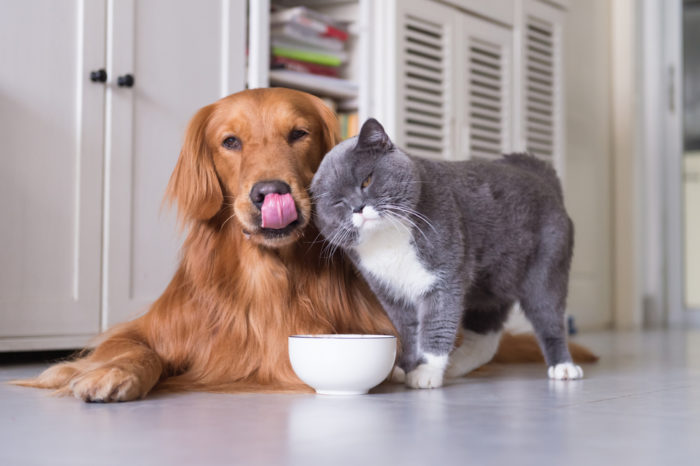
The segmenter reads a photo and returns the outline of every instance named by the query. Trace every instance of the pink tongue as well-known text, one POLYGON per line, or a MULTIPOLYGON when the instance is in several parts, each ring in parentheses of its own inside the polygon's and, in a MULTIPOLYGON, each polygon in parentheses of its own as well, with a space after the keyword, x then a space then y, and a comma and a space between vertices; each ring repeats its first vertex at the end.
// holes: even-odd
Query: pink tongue
POLYGON ((289 193, 281 195, 276 193, 266 194, 261 210, 262 218, 262 228, 282 229, 297 219, 297 214, 295 204, 293 198, 289 193))

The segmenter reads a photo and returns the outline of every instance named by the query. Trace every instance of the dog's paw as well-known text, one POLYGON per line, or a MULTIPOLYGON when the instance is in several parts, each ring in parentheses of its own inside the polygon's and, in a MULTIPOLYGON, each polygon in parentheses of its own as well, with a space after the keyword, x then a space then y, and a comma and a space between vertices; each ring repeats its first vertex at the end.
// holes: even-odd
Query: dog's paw
POLYGON ((72 380, 69 386, 69 391, 77 398, 87 402, 103 402, 126 401, 142 398, 146 392, 141 385, 139 378, 134 374, 116 367, 100 367, 91 370, 72 380))
POLYGON ((550 366, 548 369, 548 375, 550 379, 561 380, 568 380, 579 379, 583 377, 583 371, 581 367, 569 362, 561 363, 554 366, 550 366))
POLYGON ((443 376, 444 370, 429 364, 420 364, 417 368, 409 372, 406 376, 406 383, 409 387, 416 388, 437 388, 443 386, 443 376))
POLYGON ((406 378, 406 374, 404 370, 398 366, 394 366, 390 376, 390 381, 394 383, 405 383, 406 378))

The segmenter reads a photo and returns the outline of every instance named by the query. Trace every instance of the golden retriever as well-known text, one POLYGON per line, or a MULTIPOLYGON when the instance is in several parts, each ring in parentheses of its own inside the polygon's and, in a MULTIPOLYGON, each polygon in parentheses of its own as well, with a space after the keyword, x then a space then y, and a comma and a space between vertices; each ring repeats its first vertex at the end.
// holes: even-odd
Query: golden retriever
POLYGON ((22 382, 26 385, 55 389, 87 401, 125 401, 143 397, 159 383, 162 387, 219 391, 276 391, 309 390, 294 374, 287 356, 287 336, 294 334, 323 333, 370 333, 393 334, 395 330, 373 296, 340 254, 322 258, 322 246, 311 221, 311 202, 307 189, 323 155, 339 141, 336 115, 318 98, 298 91, 276 88, 247 90, 222 99, 199 110, 189 124, 184 144, 167 189, 167 198, 178 205, 180 219, 188 230, 179 267, 165 292, 142 317, 109 330, 90 355, 50 367, 36 379, 22 382), (262 227, 261 201, 271 193, 293 200, 296 218, 287 226, 262 227))

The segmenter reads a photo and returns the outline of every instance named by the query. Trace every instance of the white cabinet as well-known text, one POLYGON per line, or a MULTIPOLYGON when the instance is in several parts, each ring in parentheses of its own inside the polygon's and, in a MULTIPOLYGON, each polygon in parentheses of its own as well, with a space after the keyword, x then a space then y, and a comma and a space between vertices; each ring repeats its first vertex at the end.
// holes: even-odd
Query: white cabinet
POLYGON ((246 0, 210 0, 197 2, 158 0, 83 1, 17 0, 0 3, 0 134, 4 142, 0 183, 0 350, 79 347, 105 327, 134 316, 159 296, 172 276, 178 255, 179 239, 173 213, 160 207, 166 185, 177 158, 187 122, 199 107, 245 87, 246 0), (90 71, 106 69, 107 83, 90 82, 90 71), (117 86, 117 77, 132 74, 134 86, 117 86))
POLYGON ((395 67, 396 82, 393 91, 396 95, 394 108, 388 110, 396 115, 390 120, 395 124, 388 129, 398 144, 414 155, 437 158, 449 158, 453 148, 452 144, 455 126, 455 113, 457 104, 454 100, 454 77, 459 66, 456 54, 457 23, 452 8, 422 0, 409 0, 396 3, 395 18, 395 46, 390 49, 394 52, 393 63, 395 67))
POLYGON ((517 150, 527 149, 539 157, 553 164, 560 174, 564 174, 564 144, 563 77, 563 47, 562 43, 564 14, 562 10, 539 1, 531 0, 520 0, 516 20, 516 92, 516 98, 515 145, 517 150))
POLYGON ((89 81, 90 70, 99 68, 103 65, 105 37, 105 2, 35 0, 30 2, 3 2, 0 13, 0 132, 2 140, 0 178, 0 343, 0 349, 12 349, 34 344, 36 338, 45 338, 60 346, 67 335, 94 335, 99 329, 104 97, 104 86, 89 81))
POLYGON ((388 32, 383 35, 386 46, 374 51, 375 78, 373 91, 377 104, 373 111, 385 125, 397 142, 412 154, 442 159, 496 158, 505 152, 526 150, 551 163, 559 170, 563 169, 563 155, 561 44, 563 12, 560 8, 537 0, 499 0, 487 4, 466 0, 452 0, 439 3, 428 0, 391 0, 379 13, 385 16, 388 32))
POLYGON ((135 83, 132 89, 111 85, 107 91, 108 120, 106 149, 107 157, 104 277, 102 318, 103 328, 133 317, 146 309, 165 289, 175 270, 181 238, 175 219, 175 211, 161 205, 165 189, 180 150, 186 125, 197 109, 222 97, 245 87, 245 1, 204 0, 199 2, 163 0, 121 0, 110 4, 113 35, 108 52, 107 72, 112 76, 133 74, 135 83))
POLYGON ((514 78, 513 49, 513 34, 510 28, 470 16, 464 15, 459 18, 460 25, 458 38, 455 100, 458 107, 456 125, 459 130, 454 150, 455 158, 464 159, 475 157, 489 159, 499 158, 502 154, 513 150, 514 102, 513 82, 514 78))
POLYGON ((396 40, 395 53, 389 62, 396 68, 396 105, 387 112, 394 113, 392 130, 399 144, 415 155, 453 160, 477 157, 495 159, 512 148, 513 108, 513 33, 511 28, 457 11, 453 8, 425 0, 396 1, 396 40))

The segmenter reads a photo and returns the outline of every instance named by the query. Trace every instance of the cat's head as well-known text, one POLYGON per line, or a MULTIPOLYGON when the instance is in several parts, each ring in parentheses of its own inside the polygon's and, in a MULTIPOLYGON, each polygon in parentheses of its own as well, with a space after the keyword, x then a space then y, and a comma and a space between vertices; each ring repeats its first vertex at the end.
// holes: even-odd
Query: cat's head
POLYGON ((415 165, 409 157, 394 145, 379 122, 370 118, 363 125, 358 136, 344 141, 331 150, 324 158, 312 181, 311 190, 315 204, 315 221, 321 233, 333 245, 345 248, 352 248, 367 234, 389 228, 405 228, 409 225, 420 194, 420 185, 415 165))

